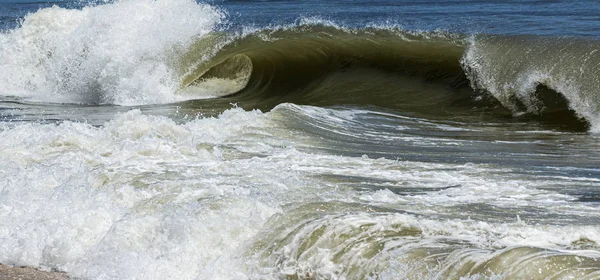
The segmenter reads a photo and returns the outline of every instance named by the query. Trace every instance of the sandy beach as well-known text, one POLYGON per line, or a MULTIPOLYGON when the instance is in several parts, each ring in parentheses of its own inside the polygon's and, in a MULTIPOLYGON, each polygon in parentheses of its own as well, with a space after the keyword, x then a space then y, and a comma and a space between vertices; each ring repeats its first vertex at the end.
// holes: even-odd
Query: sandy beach
POLYGON ((0 280, 27 280, 31 279, 42 280, 64 280, 69 279, 65 273, 55 272, 51 272, 41 271, 37 269, 26 267, 13 267, 1 264, 0 265, 0 280))

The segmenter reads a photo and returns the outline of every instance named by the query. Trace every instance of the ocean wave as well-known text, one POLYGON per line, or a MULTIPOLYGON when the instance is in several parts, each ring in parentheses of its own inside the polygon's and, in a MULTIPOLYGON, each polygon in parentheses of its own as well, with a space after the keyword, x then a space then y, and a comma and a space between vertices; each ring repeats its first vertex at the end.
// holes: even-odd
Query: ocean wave
POLYGON ((524 36, 524 41, 515 36, 488 35, 465 36, 438 32, 412 32, 392 27, 370 27, 355 29, 340 27, 325 21, 307 24, 257 30, 249 34, 230 36, 221 33, 219 50, 209 59, 199 59, 206 56, 207 44, 215 44, 215 36, 199 40, 186 56, 180 65, 189 65, 189 61, 199 61, 198 66, 184 75, 182 95, 208 88, 215 80, 228 81, 229 86, 213 89, 210 98, 228 97, 230 101, 247 107, 268 110, 283 102, 311 105, 371 105, 442 117, 471 114, 483 111, 502 117, 511 116, 521 120, 535 119, 572 130, 598 130, 598 102, 594 89, 592 61, 598 60, 593 49, 597 42, 591 41, 524 36), (553 41, 553 48, 564 48, 561 56, 555 57, 545 40, 553 41), (503 55, 498 48, 514 52, 503 55), (536 53, 535 57, 527 54, 532 52, 536 53), (560 64, 568 58, 570 62, 560 64), (581 50, 584 45, 588 51, 581 50))
POLYGON ((161 104, 204 99, 209 101, 191 102, 191 106, 210 107, 211 102, 226 104, 235 103, 244 108, 269 110, 282 103, 325 106, 340 105, 368 105, 395 109, 439 118, 484 114, 507 119, 538 120, 562 129, 600 132, 600 98, 597 80, 598 40, 534 36, 474 35, 408 31, 395 26, 370 25, 360 28, 347 28, 325 20, 303 19, 294 24, 262 28, 250 27, 241 31, 221 30, 221 25, 227 21, 225 12, 215 7, 186 0, 168 1, 133 0, 86 7, 80 10, 55 7, 40 10, 26 17, 20 27, 0 36, 0 93, 35 101, 57 103, 133 105, 161 104))

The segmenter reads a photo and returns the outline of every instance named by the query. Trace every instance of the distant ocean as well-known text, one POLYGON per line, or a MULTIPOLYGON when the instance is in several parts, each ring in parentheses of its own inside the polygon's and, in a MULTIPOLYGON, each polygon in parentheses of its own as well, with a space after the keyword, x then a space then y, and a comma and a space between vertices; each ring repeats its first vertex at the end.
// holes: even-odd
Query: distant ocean
POLYGON ((600 3, 596 1, 340 1, 254 1, 126 0, 118 1, 0 2, 0 264, 63 272, 74 279, 600 279, 600 3))

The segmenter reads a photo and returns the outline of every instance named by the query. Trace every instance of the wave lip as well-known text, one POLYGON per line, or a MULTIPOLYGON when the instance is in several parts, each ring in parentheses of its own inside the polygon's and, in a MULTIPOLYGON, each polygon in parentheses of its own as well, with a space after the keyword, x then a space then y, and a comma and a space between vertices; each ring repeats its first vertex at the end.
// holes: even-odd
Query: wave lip
POLYGON ((205 98, 215 98, 225 96, 236 93, 244 89, 250 80, 253 68, 252 60, 248 56, 241 54, 237 54, 209 68, 198 74, 198 78, 191 80, 178 94, 188 97, 200 99, 205 98))

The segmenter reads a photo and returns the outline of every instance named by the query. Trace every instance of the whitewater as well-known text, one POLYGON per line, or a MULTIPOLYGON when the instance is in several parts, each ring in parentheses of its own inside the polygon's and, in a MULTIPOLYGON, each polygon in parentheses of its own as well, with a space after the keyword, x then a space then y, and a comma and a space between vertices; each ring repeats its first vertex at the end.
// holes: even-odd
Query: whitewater
POLYGON ((27 267, 69 279, 600 279, 600 96, 599 89, 600 42, 592 19, 600 13, 597 3, 492 3, 342 2, 273 2, 251 1, 196 2, 191 0, 125 0, 88 2, 72 1, 0 4, 0 264, 27 267))

